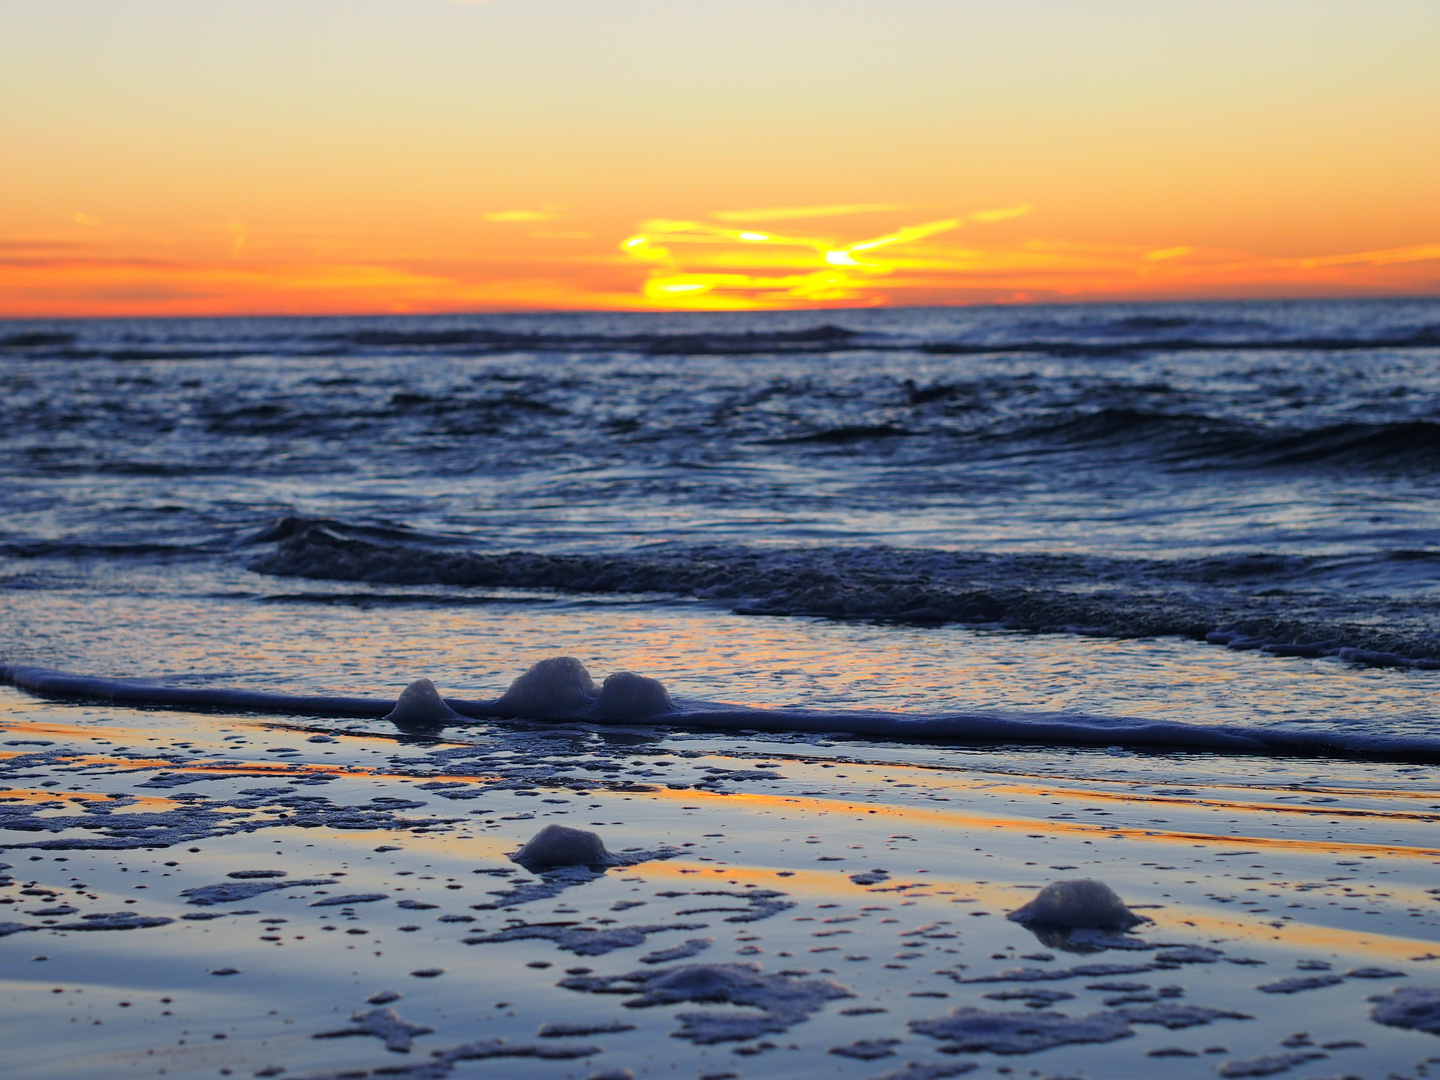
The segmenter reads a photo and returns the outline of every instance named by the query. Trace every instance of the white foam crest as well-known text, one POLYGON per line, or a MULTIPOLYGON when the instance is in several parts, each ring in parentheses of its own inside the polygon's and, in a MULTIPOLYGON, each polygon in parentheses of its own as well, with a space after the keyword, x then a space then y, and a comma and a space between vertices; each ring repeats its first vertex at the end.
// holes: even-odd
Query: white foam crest
POLYGON ((593 715, 598 718, 623 720, 643 718, 673 712, 676 708, 667 690, 659 680, 627 671, 613 673, 605 679, 593 709, 593 715))
POLYGON ((556 656, 538 662, 513 681, 507 691, 494 703, 496 710, 508 715, 539 718, 569 716, 588 712, 594 704, 598 691, 591 676, 579 660, 570 656, 556 656))
MULTIPOLYGON (((578 659, 564 655, 543 660, 518 677, 499 699, 485 700, 440 699, 451 715, 442 724, 497 718, 604 723, 656 722, 683 729, 842 736, 937 745, 987 743, 1052 747, 1079 746, 1205 750, 1249 754, 1349 754, 1384 760, 1440 761, 1440 737, 1392 736, 1370 732, 1249 727, 1231 724, 1208 725, 1120 716, 1100 716, 1072 713, 1026 713, 1002 710, 962 713, 906 713, 820 708, 767 708, 671 697, 659 681, 630 672, 615 673, 599 688, 578 659)), ((282 714, 380 718, 396 713, 400 702, 374 698, 279 694, 239 689, 163 686, 125 680, 98 678, 49 669, 0 665, 0 680, 43 697, 99 700, 114 705, 282 714)))
POLYGON ((382 718, 402 726, 441 726, 463 722, 463 718, 452 709, 441 696, 432 680, 421 678, 409 684, 401 694, 394 708, 382 718))

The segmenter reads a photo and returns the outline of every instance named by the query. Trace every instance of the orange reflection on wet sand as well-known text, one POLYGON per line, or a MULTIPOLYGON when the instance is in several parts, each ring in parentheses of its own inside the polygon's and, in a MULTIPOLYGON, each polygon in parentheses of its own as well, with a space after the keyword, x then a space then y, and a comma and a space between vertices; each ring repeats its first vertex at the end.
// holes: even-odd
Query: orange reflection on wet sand
MULTIPOLYGON (((845 873, 800 870, 786 871, 744 864, 697 869, 677 861, 648 863, 638 867, 648 880, 674 880, 698 891, 730 885, 756 885, 829 897, 855 899, 859 893, 879 905, 899 904, 906 900, 929 904, 964 904, 963 911, 1011 912, 1035 895, 1031 888, 951 878, 936 878, 922 882, 902 876, 880 889, 852 884, 845 873), (914 886, 897 891, 894 882, 914 886)), ((1407 960, 1436 946, 1433 940, 1369 931, 1357 931, 1298 922, 1259 924, 1209 915, 1180 903, 1145 909, 1154 929, 1200 932, 1218 939, 1343 952, 1373 959, 1407 960)))
POLYGON ((934 810, 893 804, 878 806, 845 800, 798 796, 780 796, 748 793, 710 794, 692 790, 676 791, 668 790, 656 793, 662 798, 744 808, 748 811, 785 809, 796 810, 822 817, 834 814, 855 815, 857 821, 871 818, 921 822, 958 830, 997 829, 1035 837, 1038 831, 1051 834, 1128 839, 1161 844, 1218 844, 1230 847, 1241 845, 1298 853, 1360 853, 1399 859, 1434 859, 1437 853, 1433 848, 1324 839, 1320 840, 1281 838, 1243 834, 1093 825, 1084 822, 1054 821, 1046 819, 1005 817, 961 810, 934 810))
POLYGON ((110 801, 108 796, 94 793, 35 789, 0 789, 0 799, 9 802, 52 802, 57 800, 74 801, 110 801))
POLYGON ((1346 952, 1365 959, 1414 960, 1418 952, 1429 952, 1436 946, 1433 940, 1366 931, 1356 931, 1293 921, 1280 924, 1268 923, 1256 925, 1204 915, 1187 908, 1177 907, 1147 911, 1158 928, 1196 930, 1219 937, 1248 941, 1258 944, 1277 943, 1289 949, 1305 948, 1320 951, 1346 952))
MULTIPOLYGON (((0 799, 11 802, 47 803, 56 801, 79 802, 111 802, 111 795, 56 789, 0 789, 0 799)), ((139 807, 152 810, 174 808, 177 804, 174 800, 164 797, 126 794, 127 805, 116 810, 120 813, 139 807)))
POLYGON ((90 725, 79 725, 54 722, 43 722, 5 718, 4 729, 7 734, 38 735, 77 739, 92 739, 97 737, 139 739, 146 737, 146 733, 140 729, 90 725))
MULTIPOLYGON (((1069 800, 1106 802, 1124 805, 1162 805, 1238 811, 1323 816, 1371 817, 1383 819, 1428 822, 1440 820, 1440 815, 1405 810, 1377 809, 1264 801, 1266 789, 1206 784, 1206 790, 1254 792, 1258 799, 1251 801, 1210 797, 1205 795, 1183 796, 1107 790, 1097 786, 1077 787, 1077 781, 1047 779, 1042 782, 996 781, 986 778, 973 779, 951 773, 936 774, 924 767, 909 767, 924 773, 928 786, 948 790, 982 790, 990 794, 1013 794, 1036 799, 1060 796, 1069 800)), ((1406 792, 1383 789, 1367 789, 1306 787, 1295 791, 1296 795, 1322 795, 1362 799, 1424 801, 1431 805, 1436 795, 1432 792, 1406 792)), ((887 767, 886 775, 893 775, 901 769, 887 767)), ((1115 783, 1111 781, 1097 781, 1093 783, 1115 783)))

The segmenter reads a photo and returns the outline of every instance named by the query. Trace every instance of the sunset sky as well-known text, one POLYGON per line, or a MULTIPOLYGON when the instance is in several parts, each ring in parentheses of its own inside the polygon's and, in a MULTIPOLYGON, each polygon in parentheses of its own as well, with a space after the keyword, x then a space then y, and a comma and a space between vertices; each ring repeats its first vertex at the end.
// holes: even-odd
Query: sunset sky
POLYGON ((0 0, 0 316, 784 307, 1209 297, 1440 294, 1440 3, 1291 0, 1014 0, 70 0, 0 0))

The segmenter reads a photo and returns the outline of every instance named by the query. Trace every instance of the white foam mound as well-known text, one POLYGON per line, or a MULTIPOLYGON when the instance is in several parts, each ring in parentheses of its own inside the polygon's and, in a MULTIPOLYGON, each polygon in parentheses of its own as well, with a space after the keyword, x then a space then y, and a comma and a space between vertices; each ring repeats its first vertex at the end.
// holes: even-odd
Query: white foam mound
POLYGON ((1029 926, 1092 928, 1127 928, 1146 920, 1134 914, 1108 885, 1094 879, 1077 879, 1051 883, 1042 889, 1030 902, 1008 915, 1010 920, 1029 926))
POLYGON ((498 710, 516 716, 539 717, 571 715, 589 710, 597 694, 595 683, 581 662, 571 656, 557 656, 540 661, 514 680, 507 691, 495 704, 498 710))
POLYGON ((605 679, 593 712, 597 718, 621 720, 634 718, 638 719, 674 711, 675 706, 663 684, 658 680, 627 671, 613 673, 605 679))
POLYGON ((402 725, 441 725, 461 722, 462 718, 445 703, 433 682, 427 678, 421 678, 411 683, 401 694, 392 710, 383 719, 402 725))
POLYGON ((581 865, 591 866, 612 865, 618 860, 607 851, 601 838, 596 833, 550 823, 510 857, 513 861, 532 871, 539 868, 581 865))

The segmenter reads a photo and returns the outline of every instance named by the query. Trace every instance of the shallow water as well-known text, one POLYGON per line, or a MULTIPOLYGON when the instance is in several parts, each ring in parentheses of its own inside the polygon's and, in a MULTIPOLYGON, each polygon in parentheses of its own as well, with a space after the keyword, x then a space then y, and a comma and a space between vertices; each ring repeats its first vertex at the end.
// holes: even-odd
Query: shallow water
POLYGON ((170 684, 243 687, 307 694, 395 695, 413 678, 430 675, 450 697, 491 699, 528 665, 554 654, 579 652, 596 677, 627 669, 660 679, 676 696, 725 700, 760 707, 797 707, 823 715, 863 709, 918 716, 932 713, 1158 720, 1205 726, 1225 724, 1367 736, 1383 716, 1385 737, 1437 741, 1436 671, 1365 667, 1332 658, 1279 657, 1172 638, 1139 640, 947 627, 884 626, 827 620, 746 618, 712 604, 552 598, 502 592, 494 602, 453 606, 368 588, 361 598, 340 590, 260 603, 226 596, 146 597, 21 592, 6 617, 23 646, 12 651, 13 659, 108 675, 139 675, 170 684))
POLYGON ((1405 1075, 1434 1051, 1434 1036, 1374 1023, 1369 1000, 1403 986, 1436 986, 1440 921, 1433 895, 1440 793, 1429 767, 1317 760, 1258 763, 1212 755, 942 748, 508 723, 474 725, 445 740, 400 741, 379 722, 265 720, 43 704, 0 690, 9 741, 4 749, 8 919, 25 927, 0 940, 8 964, 3 1025, 14 1064, 28 1076, 277 1075, 443 1075, 423 1072, 459 1046, 566 1047, 581 1058, 489 1058, 478 1075, 588 1077, 627 1067, 634 1075, 879 1076, 906 1062, 975 1067, 977 1075, 1141 1075, 1160 1063, 1184 1077, 1212 1076, 1223 1065, 1293 1052, 1353 1076, 1405 1075), (846 995, 770 1030, 709 1043, 681 1037, 695 1011, 754 1020, 756 1009, 701 1001, 634 1010, 627 997, 588 993, 563 981, 741 963, 774 980, 829 980, 846 995), (1113 1029, 1125 1009, 1197 1007, 1251 1018, 1167 1012, 1171 1029, 1140 1017, 1116 1040, 1001 1053, 977 1047, 955 1055, 912 1026, 965 1007, 1021 1019, 1035 989, 1060 993, 1047 1012, 1113 1029), (1050 880, 1101 877, 1151 922, 1100 946, 1045 940, 1002 918, 1050 880), (614 852, 642 849, 660 857, 569 881, 524 873, 506 858, 549 820, 596 831, 614 852), (407 1057, 366 1035, 332 1039, 382 991, 403 1022, 424 1028, 407 1057), (89 914, 121 912, 159 923, 121 932, 71 930, 89 914), (554 1023, 636 1027, 554 1040, 536 1034, 554 1023), (276 884, 287 887, 205 903, 215 885, 276 884), (485 937, 575 929, 580 942, 485 937), (590 948, 607 932, 634 926, 644 939, 590 948), (563 887, 528 898, 513 890, 548 880, 563 887), (654 954, 699 941, 695 955, 669 960, 654 954), (1287 993, 1259 989, 1296 978, 1314 983, 1287 993), (835 1053, 858 1042, 873 1060, 835 1053))

